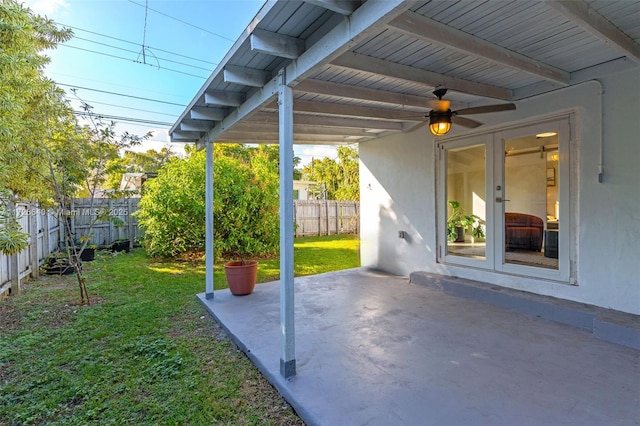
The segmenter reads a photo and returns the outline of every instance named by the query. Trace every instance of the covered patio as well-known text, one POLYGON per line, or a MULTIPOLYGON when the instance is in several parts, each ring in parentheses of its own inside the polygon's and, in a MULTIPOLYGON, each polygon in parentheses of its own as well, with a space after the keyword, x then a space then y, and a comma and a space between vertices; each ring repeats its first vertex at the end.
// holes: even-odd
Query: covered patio
POLYGON ((606 336, 616 335, 611 329, 625 330, 637 344, 638 323, 625 323, 626 317, 607 317, 607 310, 589 309, 583 305, 555 304, 539 296, 508 294, 496 288, 492 295, 468 280, 430 276, 401 277, 364 268, 295 279, 295 298, 297 375, 285 379, 280 373, 279 363, 281 331, 279 281, 258 285, 253 294, 242 297, 233 296, 226 290, 216 291, 213 299, 199 294, 200 300, 240 347, 309 425, 415 425, 419 424, 460 425, 638 424, 640 417, 640 352, 630 347, 607 342, 598 338, 596 328, 607 329, 606 336), (594 330, 587 330, 589 323, 594 324, 594 330), (578 327, 555 322, 575 323, 578 327))

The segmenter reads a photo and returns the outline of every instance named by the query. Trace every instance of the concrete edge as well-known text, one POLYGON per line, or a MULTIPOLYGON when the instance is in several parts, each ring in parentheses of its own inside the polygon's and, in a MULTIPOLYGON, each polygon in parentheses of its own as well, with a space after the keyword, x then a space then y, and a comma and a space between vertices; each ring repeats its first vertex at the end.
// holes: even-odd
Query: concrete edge
POLYGON ((278 374, 273 374, 251 351, 251 350, 244 345, 239 338, 228 329, 216 314, 210 305, 211 299, 207 299, 205 293, 195 295, 207 311, 224 331, 230 339, 249 359, 258 369, 261 373, 280 394, 294 410, 298 416, 302 419, 304 423, 310 426, 320 425, 309 412, 301 405, 297 401, 284 382, 287 381, 295 380, 295 376, 289 379, 285 379, 278 374))
POLYGON ((409 282, 413 284, 422 285, 445 293, 452 296, 465 298, 505 308, 518 313, 534 316, 579 328, 593 334, 596 338, 640 350, 640 317, 635 315, 571 301, 498 286, 460 278, 444 276, 430 273, 417 271, 410 274, 409 282))

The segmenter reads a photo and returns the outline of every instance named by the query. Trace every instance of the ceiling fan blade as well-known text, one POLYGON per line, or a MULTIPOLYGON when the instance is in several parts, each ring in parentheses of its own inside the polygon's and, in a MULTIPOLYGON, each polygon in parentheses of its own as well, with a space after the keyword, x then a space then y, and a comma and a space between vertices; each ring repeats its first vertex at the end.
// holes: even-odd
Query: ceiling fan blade
POLYGON ((394 120, 417 121, 424 121, 429 119, 429 116, 427 112, 427 114, 404 116, 395 117, 394 120))
POLYGON ((507 103, 505 104, 489 105, 483 106, 473 107, 461 109, 453 112, 458 115, 463 115, 476 114, 498 112, 512 110, 516 110, 516 105, 512 103, 507 103))
POLYGON ((470 119, 462 117, 456 116, 454 113, 451 118, 452 122, 459 125, 470 128, 475 128, 481 126, 483 123, 470 119))

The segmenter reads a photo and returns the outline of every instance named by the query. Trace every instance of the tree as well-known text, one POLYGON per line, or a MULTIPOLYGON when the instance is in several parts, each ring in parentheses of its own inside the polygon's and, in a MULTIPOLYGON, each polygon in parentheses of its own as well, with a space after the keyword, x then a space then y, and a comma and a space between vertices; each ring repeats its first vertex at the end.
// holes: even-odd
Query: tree
MULTIPOLYGON (((215 257, 245 257, 272 254, 277 251, 279 240, 278 189, 278 175, 277 162, 273 161, 274 148, 260 147, 244 147, 240 145, 215 145, 214 178, 214 221, 215 257)), ((149 182, 147 189, 140 202, 137 217, 143 232, 143 244, 151 256, 174 256, 189 250, 202 249, 205 239, 205 153, 201 151, 191 152, 187 159, 173 158, 158 171, 158 177, 149 182)))
MULTIPOLYGON (((35 15, 13 0, 1 0, 0 5, 0 165, 0 223, 0 250, 11 254, 26 248, 26 238, 17 225, 15 204, 17 200, 36 202, 42 207, 58 207, 60 223, 65 234, 67 258, 70 265, 76 269, 82 303, 90 303, 79 258, 88 241, 86 237, 79 250, 64 212, 69 210, 71 200, 82 187, 93 197, 97 188, 104 183, 109 172, 108 161, 117 158, 119 151, 138 143, 149 135, 141 138, 127 133, 117 137, 113 123, 106 125, 94 119, 89 105, 82 104, 91 126, 79 126, 62 90, 43 75, 43 67, 49 60, 41 52, 69 39, 72 33, 65 29, 59 30, 53 22, 35 15)), ((108 212, 102 212, 95 220, 109 217, 108 212)))
POLYGON ((43 69, 49 59, 41 53, 72 37, 68 29, 58 29, 52 21, 34 15, 20 4, 12 0, 1 0, 0 5, 0 199, 0 217, 3 225, 0 229, 0 239, 5 242, 2 249, 22 251, 26 246, 24 235, 18 230, 14 207, 16 200, 50 200, 46 178, 48 167, 41 144, 50 134, 50 124, 57 121, 59 117, 69 117, 69 109, 64 101, 63 92, 55 86, 54 82, 44 76, 43 69))
POLYGON ((346 146, 341 146, 337 148, 338 157, 337 161, 326 157, 321 160, 315 159, 302 169, 302 177, 306 180, 317 182, 319 186, 315 189, 317 197, 338 200, 359 200, 359 159, 357 150, 346 146))

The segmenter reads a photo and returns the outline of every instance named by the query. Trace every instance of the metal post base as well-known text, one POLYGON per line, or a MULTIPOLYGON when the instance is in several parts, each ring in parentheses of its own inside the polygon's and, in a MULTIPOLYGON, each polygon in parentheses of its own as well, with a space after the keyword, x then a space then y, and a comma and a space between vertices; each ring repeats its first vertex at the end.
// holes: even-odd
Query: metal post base
POLYGON ((280 359, 280 371, 281 375, 285 378, 288 378, 296 375, 296 363, 295 359, 286 362, 282 359, 280 359))

